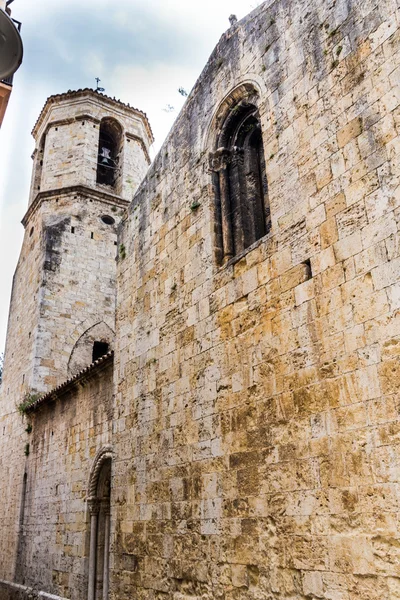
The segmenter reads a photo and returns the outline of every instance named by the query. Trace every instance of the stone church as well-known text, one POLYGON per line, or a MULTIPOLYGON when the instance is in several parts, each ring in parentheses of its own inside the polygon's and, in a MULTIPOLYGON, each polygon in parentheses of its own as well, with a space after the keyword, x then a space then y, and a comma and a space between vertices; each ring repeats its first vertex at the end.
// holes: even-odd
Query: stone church
POLYGON ((151 129, 145 113, 90 89, 73 91, 49 97, 32 131, 36 142, 29 206, 23 220, 25 235, 13 285, 0 406, 0 599, 95 600, 400 600, 400 591, 400 53, 400 0, 269 0, 224 32, 156 159, 150 164, 151 129))

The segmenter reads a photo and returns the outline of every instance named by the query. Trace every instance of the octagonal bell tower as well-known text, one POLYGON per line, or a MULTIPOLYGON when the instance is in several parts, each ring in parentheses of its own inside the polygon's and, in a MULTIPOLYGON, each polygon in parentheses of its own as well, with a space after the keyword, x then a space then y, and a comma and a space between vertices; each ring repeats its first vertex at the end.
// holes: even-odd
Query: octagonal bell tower
POLYGON ((117 196, 129 201, 150 164, 148 151, 153 139, 151 129, 144 113, 92 90, 88 89, 49 97, 32 132, 36 142, 30 198, 30 205, 37 197, 56 189, 80 185, 117 196))
POLYGON ((7 337, 2 394, 2 403, 6 402, 11 409, 28 395, 48 391, 82 369, 103 353, 113 348, 117 243, 117 227, 135 191, 146 172, 150 163, 148 151, 153 139, 146 114, 89 88, 49 97, 33 130, 36 145, 28 210, 23 219, 25 234, 22 250, 14 278, 7 337))

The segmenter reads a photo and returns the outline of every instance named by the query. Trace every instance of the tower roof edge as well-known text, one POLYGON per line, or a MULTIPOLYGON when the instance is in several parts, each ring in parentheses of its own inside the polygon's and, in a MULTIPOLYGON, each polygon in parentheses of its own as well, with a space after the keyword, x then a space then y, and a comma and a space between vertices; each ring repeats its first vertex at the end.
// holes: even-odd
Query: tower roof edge
POLYGON ((125 103, 118 99, 113 98, 90 88, 84 88, 76 90, 69 90, 66 92, 49 96, 46 101, 33 128, 31 133, 35 137, 38 132, 40 127, 44 120, 48 109, 55 103, 63 100, 76 98, 80 96, 91 96, 99 98, 105 103, 110 105, 114 105, 116 104, 123 108, 133 112, 142 118, 146 128, 151 144, 154 140, 154 136, 146 113, 125 103))

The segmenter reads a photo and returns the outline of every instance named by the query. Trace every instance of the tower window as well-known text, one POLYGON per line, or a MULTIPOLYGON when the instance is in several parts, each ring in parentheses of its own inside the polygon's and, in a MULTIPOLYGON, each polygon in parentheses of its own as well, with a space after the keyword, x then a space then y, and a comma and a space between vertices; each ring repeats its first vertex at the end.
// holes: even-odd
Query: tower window
POLYGON ((268 188, 260 120, 256 106, 246 101, 242 101, 231 107, 223 125, 217 141, 217 150, 210 156, 210 164, 213 175, 217 222, 217 237, 219 244, 219 262, 223 263, 240 253, 266 234, 270 229, 270 212, 268 198, 268 188))
POLYGON ((97 341, 93 342, 92 362, 94 362, 109 352, 109 344, 105 342, 97 341))
POLYGON ((106 118, 101 121, 100 127, 97 166, 97 174, 96 179, 97 183, 114 187, 118 181, 119 171, 119 161, 122 143, 122 129, 118 122, 114 119, 106 118))

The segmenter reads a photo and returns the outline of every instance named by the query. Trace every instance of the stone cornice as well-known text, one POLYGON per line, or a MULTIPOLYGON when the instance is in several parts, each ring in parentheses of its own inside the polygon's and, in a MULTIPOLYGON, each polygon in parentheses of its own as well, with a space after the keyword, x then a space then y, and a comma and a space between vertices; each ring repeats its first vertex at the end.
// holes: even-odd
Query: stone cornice
POLYGON ((96 124, 100 124, 100 119, 99 119, 88 114, 83 114, 81 115, 77 115, 73 117, 52 121, 47 124, 46 128, 44 133, 47 134, 50 129, 54 127, 58 127, 64 125, 68 125, 76 121, 91 121, 96 124))
POLYGON ((105 191, 81 185, 76 185, 62 188, 39 192, 29 207, 22 220, 23 227, 26 227, 30 219, 35 213, 43 201, 58 197, 75 194, 85 197, 90 197, 106 204, 125 209, 129 206, 130 202, 118 196, 105 192, 105 191))
POLYGON ((88 366, 49 392, 44 394, 24 410, 28 413, 35 411, 40 406, 50 401, 54 401, 78 385, 84 386, 86 382, 94 377, 109 365, 113 364, 114 352, 111 351, 88 366))

